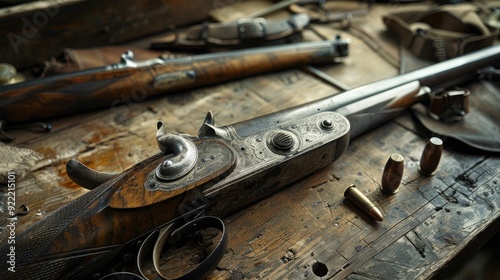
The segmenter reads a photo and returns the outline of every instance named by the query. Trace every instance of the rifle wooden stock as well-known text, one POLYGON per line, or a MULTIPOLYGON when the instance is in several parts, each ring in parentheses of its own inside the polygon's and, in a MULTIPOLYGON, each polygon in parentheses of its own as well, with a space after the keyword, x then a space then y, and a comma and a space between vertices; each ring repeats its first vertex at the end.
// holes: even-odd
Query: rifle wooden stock
POLYGON ((112 107, 125 102, 124 100, 141 101, 147 98, 170 92, 189 89, 249 76, 311 64, 333 63, 335 58, 346 56, 348 51, 348 44, 343 40, 339 38, 332 41, 310 42, 292 44, 281 46, 266 47, 162 60, 158 59, 143 62, 125 61, 120 64, 50 77, 0 87, 0 118, 10 123, 33 121, 82 112, 95 108, 112 107))
MULTIPOLYGON (((175 181, 187 180, 185 184, 170 190, 145 186, 159 164, 170 155, 159 154, 147 159, 82 196, 21 233, 16 240, 16 273, 7 272, 9 247, 6 243, 0 249, 0 277, 12 279, 82 279, 131 249, 147 234, 160 226, 185 219, 203 210, 212 215, 223 216, 232 213, 305 177, 336 160, 347 146, 349 139, 349 126, 344 117, 337 113, 319 111, 335 110, 346 113, 351 121, 351 137, 355 136, 417 102, 422 94, 420 88, 424 86, 435 87, 465 81, 480 69, 500 60, 500 44, 489 48, 406 74, 376 82, 332 97, 225 127, 216 127, 207 120, 202 127, 199 137, 192 140, 199 147, 216 143, 226 148, 237 158, 236 163, 228 163, 232 167, 224 166, 224 172, 210 173, 193 183, 184 177, 175 181), (298 150, 286 156, 272 151, 263 143, 253 157, 249 157, 250 150, 264 141, 258 137, 299 129, 306 122, 311 122, 309 128, 319 130, 322 138, 319 145, 312 143, 310 149, 298 150), (330 139, 328 123, 325 119, 336 121, 335 125, 340 131, 330 139), (258 151, 264 151, 271 158, 257 159, 258 151), (370 118, 355 119, 358 114, 369 114, 370 118), (307 170, 300 164, 306 161, 310 163, 307 170), (365 109, 363 103, 370 99, 370 107, 365 109), (375 113, 381 114, 382 118, 372 118, 375 113)), ((202 153, 199 158, 207 156, 202 153)))

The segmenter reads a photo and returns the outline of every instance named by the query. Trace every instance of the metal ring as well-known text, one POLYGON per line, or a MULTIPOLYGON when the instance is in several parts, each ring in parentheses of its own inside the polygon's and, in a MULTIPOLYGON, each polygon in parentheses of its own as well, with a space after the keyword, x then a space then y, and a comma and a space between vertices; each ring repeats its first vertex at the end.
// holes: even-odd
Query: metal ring
POLYGON ((101 280, 146 280, 146 278, 144 278, 134 273, 128 272, 117 272, 109 274, 108 274, 98 279, 101 280))
POLYGON ((222 258, 227 248, 228 238, 223 221, 216 217, 210 216, 206 216, 195 219, 176 229, 173 223, 152 232, 144 241, 139 250, 137 261, 137 265, 142 276, 147 279, 143 270, 143 265, 145 257, 152 251, 153 264, 157 273, 162 279, 173 280, 202 279, 215 268, 222 258), (222 236, 215 248, 201 263, 186 273, 178 277, 170 278, 161 271, 160 262, 160 258, 161 252, 165 250, 169 245, 168 240, 172 237, 186 236, 190 232, 206 228, 216 228, 222 232, 222 236))

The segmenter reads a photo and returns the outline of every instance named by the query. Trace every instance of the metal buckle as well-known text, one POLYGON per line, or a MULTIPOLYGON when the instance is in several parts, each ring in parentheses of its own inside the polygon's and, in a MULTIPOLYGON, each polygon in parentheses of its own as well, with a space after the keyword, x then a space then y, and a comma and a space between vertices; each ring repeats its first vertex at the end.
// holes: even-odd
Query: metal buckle
POLYGON ((239 36, 242 40, 248 39, 252 39, 263 38, 266 36, 267 26, 267 21, 263 18, 246 18, 238 20, 237 25, 239 36))
POLYGON ((460 88, 456 88, 452 90, 434 92, 430 94, 430 100, 429 115, 435 119, 440 120, 446 122, 454 122, 462 120, 464 118, 465 114, 469 112, 469 97, 470 93, 468 90, 460 88))

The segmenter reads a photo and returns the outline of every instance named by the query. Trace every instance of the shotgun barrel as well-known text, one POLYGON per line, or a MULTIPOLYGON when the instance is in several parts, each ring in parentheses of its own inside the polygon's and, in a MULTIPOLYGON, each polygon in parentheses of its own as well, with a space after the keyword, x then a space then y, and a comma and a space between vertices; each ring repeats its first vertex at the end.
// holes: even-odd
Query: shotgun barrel
POLYGON ((231 125, 237 132, 242 137, 246 136, 263 127, 286 121, 303 117, 319 112, 341 110, 341 108, 356 102, 377 95, 369 102, 388 102, 399 95, 398 91, 393 91, 392 94, 383 93, 409 83, 416 82, 423 86, 433 89, 444 88, 467 82, 481 74, 477 71, 500 62, 500 45, 495 45, 476 52, 442 62, 410 72, 378 81, 344 92, 342 94, 329 97, 263 116, 252 120, 246 121, 231 125))

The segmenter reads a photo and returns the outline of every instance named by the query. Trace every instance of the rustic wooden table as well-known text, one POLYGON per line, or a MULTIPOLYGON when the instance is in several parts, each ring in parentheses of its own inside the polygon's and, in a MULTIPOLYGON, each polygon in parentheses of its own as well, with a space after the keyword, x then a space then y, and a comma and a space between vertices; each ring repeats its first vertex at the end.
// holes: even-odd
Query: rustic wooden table
MULTIPOLYGON (((405 114, 354 140, 340 160, 290 187, 224 219, 230 238, 227 252, 209 279, 425 279, 442 279, 450 274, 469 256, 497 232, 500 226, 500 197, 499 193, 500 157, 471 153, 466 150, 456 150, 444 143, 445 150, 437 173, 431 177, 424 177, 418 171, 418 163, 428 136, 421 135, 410 114, 405 114), (384 195, 380 190, 382 171, 391 153, 399 153, 405 157, 405 168, 401 188, 395 196, 384 195), (344 199, 343 192, 350 184, 354 184, 376 204, 386 217, 383 222, 375 222, 344 199)), ((73 157, 97 170, 121 172, 138 162, 158 152, 155 137, 157 120, 163 120, 170 131, 195 135, 208 110, 213 111, 218 125, 234 123, 338 93, 338 89, 298 69, 294 69, 235 81, 139 102, 134 101, 122 106, 55 120, 52 133, 40 134, 24 131, 13 131, 17 138, 12 145, 37 151, 42 157, 30 173, 18 174, 17 203, 29 206, 31 212, 19 218, 17 231, 21 231, 87 191, 71 181, 66 174, 65 163, 73 157)), ((343 63, 319 68, 351 88, 398 74, 398 41, 384 32, 381 15, 398 7, 377 4, 367 16, 352 20, 356 28, 342 29, 339 24, 313 25, 306 33, 306 38, 319 39, 339 34, 351 41, 350 55, 343 63)), ((0 232, 3 243, 9 232, 3 228, 0 232)))

